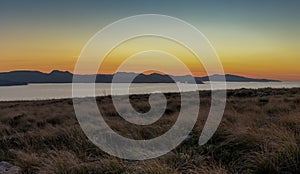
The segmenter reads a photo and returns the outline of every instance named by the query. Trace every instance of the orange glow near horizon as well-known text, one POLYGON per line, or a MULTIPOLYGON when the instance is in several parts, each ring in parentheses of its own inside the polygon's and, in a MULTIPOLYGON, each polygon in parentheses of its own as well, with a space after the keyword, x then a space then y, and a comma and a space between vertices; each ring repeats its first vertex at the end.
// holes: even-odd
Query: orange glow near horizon
MULTIPOLYGON (((203 33, 215 49, 222 63, 225 73, 257 78, 263 78, 293 81, 300 81, 300 32, 299 14, 300 1, 295 0, 289 1, 240 1, 236 0, 230 3, 223 1, 191 1, 187 2, 159 1, 148 3, 140 1, 92 1, 88 3, 84 1, 77 1, 73 3, 66 1, 51 1, 47 2, 33 1, 7 1, 0 2, 0 72, 5 72, 19 70, 30 70, 48 73, 54 70, 74 72, 77 60, 82 50, 93 35, 110 24, 123 18, 139 14, 153 13, 162 14, 175 17, 187 22, 203 33)), ((195 62, 193 57, 187 50, 180 46, 162 39, 140 38, 121 44, 108 56, 101 72, 107 74, 114 73, 121 61, 140 51, 144 51, 149 49, 158 50, 162 49, 180 58, 189 68, 194 76, 201 76, 206 74, 201 64, 195 62)), ((157 65, 158 70, 164 66, 175 75, 182 75, 176 64, 171 62, 171 57, 157 52, 140 54, 135 57, 137 63, 131 62, 126 72, 135 71, 144 65, 157 65), (157 57, 152 58, 151 54, 157 57)), ((168 28, 168 32, 176 32, 175 28, 168 28)), ((85 69, 88 73, 89 67, 85 69)))
MULTIPOLYGON (((263 45, 259 45, 260 51, 254 51, 249 48, 238 47, 236 50, 230 50, 225 43, 220 46, 219 44, 213 44, 219 56, 224 68, 224 72, 228 74, 233 74, 256 78, 266 78, 293 81, 300 80, 300 58, 300 53, 289 51, 290 46, 273 51, 268 48, 263 47, 263 45)), ((81 42, 75 42, 71 44, 62 44, 55 48, 54 40, 49 47, 49 45, 40 46, 42 51, 34 51, 37 49, 32 47, 32 45, 25 46, 17 44, 13 47, 13 43, 8 43, 9 49, 3 50, 0 54, 1 62, 0 67, 0 71, 3 72, 18 70, 35 70, 45 72, 50 72, 53 70, 60 70, 73 72, 79 54, 84 44, 84 40, 81 42)), ((116 47, 106 58, 99 73, 108 74, 114 73, 122 61, 136 53, 147 50, 163 50, 180 58, 189 68, 194 76, 202 76, 206 75, 202 65, 196 59, 190 51, 177 43, 166 39, 152 37, 144 37, 130 40, 123 44, 116 47)), ((164 62, 164 57, 154 57, 149 59, 150 55, 146 56, 141 55, 141 60, 132 65, 124 72, 135 72, 135 67, 138 68, 144 64, 155 64, 159 67, 166 66, 173 68, 172 75, 185 75, 178 71, 178 67, 174 65, 170 61, 164 62)), ((271 47, 277 48, 280 45, 275 45, 271 47)))
POLYGON ((150 71, 154 70, 166 73, 162 71, 168 71, 168 74, 179 75, 184 75, 187 73, 183 71, 183 66, 185 66, 191 71, 191 75, 197 76, 201 76, 206 75, 204 68, 202 65, 192 52, 178 43, 170 40, 158 37, 151 37, 141 37, 130 39, 114 48, 106 57, 101 66, 98 73, 102 73, 111 74, 121 71, 130 72, 139 72, 150 71), (125 62, 126 64, 124 69, 118 71, 118 67, 125 62), (131 56, 133 60, 130 61, 131 56))

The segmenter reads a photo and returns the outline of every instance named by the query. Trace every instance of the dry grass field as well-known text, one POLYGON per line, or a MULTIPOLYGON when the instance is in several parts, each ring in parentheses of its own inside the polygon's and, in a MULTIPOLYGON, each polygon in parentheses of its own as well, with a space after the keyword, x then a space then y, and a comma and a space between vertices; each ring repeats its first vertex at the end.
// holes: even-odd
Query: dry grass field
MULTIPOLYGON (((228 99, 223 119, 219 128, 211 140, 204 146, 198 146, 198 139, 210 107, 210 92, 200 92, 201 100, 201 108, 198 121, 192 132, 191 137, 171 152, 159 158, 143 161, 132 161, 119 159, 109 155, 102 151, 88 140, 79 126, 75 116, 71 99, 52 100, 44 101, 0 102, 0 161, 5 161, 20 167, 23 173, 118 173, 231 173, 300 173, 300 89, 269 89, 249 90, 245 89, 228 91, 228 99)), ((175 93, 164 94, 168 100, 166 112, 161 119, 155 123, 147 126, 139 126, 127 122, 116 113, 109 96, 97 98, 100 110, 103 114, 107 123, 121 135, 135 139, 149 139, 160 135, 168 130, 174 123, 180 111, 180 95, 175 93)), ((132 95, 130 101, 137 111, 146 112, 150 109, 147 95, 132 95)))

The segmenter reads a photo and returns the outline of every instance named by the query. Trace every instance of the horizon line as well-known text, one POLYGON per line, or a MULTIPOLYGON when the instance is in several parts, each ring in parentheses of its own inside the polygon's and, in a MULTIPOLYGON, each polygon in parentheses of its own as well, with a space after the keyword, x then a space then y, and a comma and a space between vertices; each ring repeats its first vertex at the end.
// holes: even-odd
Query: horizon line
MULTIPOLYGON (((127 71, 110 73, 99 73, 95 74, 89 73, 75 74, 72 72, 67 70, 63 70, 53 69, 49 71, 38 70, 28 69, 15 69, 17 70, 3 71, 0 70, 0 73, 19 72, 23 71, 34 72, 38 72, 42 73, 49 74, 55 71, 63 72, 67 72, 73 75, 113 75, 119 73, 131 73, 148 75, 157 74, 163 75, 180 76, 190 76, 198 78, 201 78, 209 76, 209 75, 205 74, 207 75, 200 76, 189 74, 181 74, 179 75, 162 73, 162 72, 153 71, 153 73, 144 73, 148 71, 141 73, 131 71, 127 71)), ((250 77, 246 75, 237 73, 231 73, 217 74, 218 73, 210 75, 210 76, 217 75, 231 75, 244 77, 248 78, 263 79, 270 80, 289 81, 300 81, 300 79, 296 80, 297 79, 289 80, 283 79, 279 79, 263 77, 250 77)), ((151 71, 153 70, 148 70, 151 71)))

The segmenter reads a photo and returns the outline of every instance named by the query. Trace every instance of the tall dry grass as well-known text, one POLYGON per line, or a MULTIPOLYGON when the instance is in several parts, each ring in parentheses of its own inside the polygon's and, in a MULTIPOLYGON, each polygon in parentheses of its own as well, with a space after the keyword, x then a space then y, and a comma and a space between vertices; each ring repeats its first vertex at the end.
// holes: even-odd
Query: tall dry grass
MULTIPOLYGON (((155 159, 143 161, 134 161, 122 160, 111 156, 102 151, 89 141, 80 128, 75 116, 71 99, 28 102, 0 102, 0 160, 9 162, 21 167, 24 173, 163 173, 286 173, 300 173, 300 89, 271 89, 249 90, 244 89, 228 91, 228 99, 222 123, 212 139, 204 146, 198 146, 198 139, 206 119, 210 105, 210 92, 200 92, 201 100, 201 108, 198 121, 195 126, 190 138, 168 154, 155 159)), ((108 124, 121 135, 136 139, 149 139, 160 135, 167 131, 175 122, 180 111, 180 97, 177 93, 166 94, 167 100, 167 108, 162 118, 153 124, 145 126, 135 125, 127 122, 119 116, 112 104, 111 97, 97 98, 100 110, 108 124)), ((131 97, 132 107, 141 112, 146 112, 150 109, 147 95, 135 95, 131 97)))

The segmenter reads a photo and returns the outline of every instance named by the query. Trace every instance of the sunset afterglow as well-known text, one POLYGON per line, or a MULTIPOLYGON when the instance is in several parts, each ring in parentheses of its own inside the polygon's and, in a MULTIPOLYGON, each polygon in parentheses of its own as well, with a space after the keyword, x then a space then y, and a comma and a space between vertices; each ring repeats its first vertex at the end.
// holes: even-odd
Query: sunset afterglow
MULTIPOLYGON (((223 2, 205 2, 192 1, 188 3, 176 2, 176 6, 171 3, 159 2, 151 4, 138 1, 124 2, 117 3, 113 1, 88 3, 74 1, 70 2, 42 2, 30 0, 26 1, 11 1, 5 0, 0 2, 0 19, 1 23, 0 30, 0 61, 0 72, 19 70, 36 70, 46 72, 57 70, 73 72, 78 56, 86 43, 98 30, 115 21, 122 18, 142 13, 154 13, 170 15, 184 20, 192 24, 206 36, 216 51, 222 63, 226 73, 255 77, 285 80, 300 80, 300 41, 299 34, 300 28, 298 8, 300 1, 274 1, 266 2, 254 1, 248 2, 232 1, 227 3, 223 2)), ((130 40, 116 47, 107 57, 99 73, 114 73, 120 63, 127 58, 142 51, 151 50, 163 50, 181 59, 196 77, 205 75, 204 69, 191 52, 179 44, 165 39, 159 38, 144 37, 130 40)), ((177 65, 173 64, 171 60, 157 53, 140 54, 140 59, 136 58, 135 64, 131 63, 127 71, 132 72, 143 65, 156 64, 159 68, 168 65, 172 74, 182 74, 177 65)))

